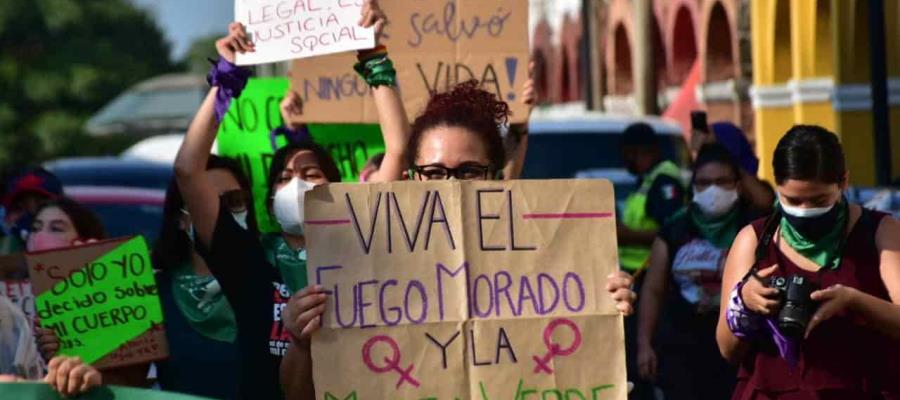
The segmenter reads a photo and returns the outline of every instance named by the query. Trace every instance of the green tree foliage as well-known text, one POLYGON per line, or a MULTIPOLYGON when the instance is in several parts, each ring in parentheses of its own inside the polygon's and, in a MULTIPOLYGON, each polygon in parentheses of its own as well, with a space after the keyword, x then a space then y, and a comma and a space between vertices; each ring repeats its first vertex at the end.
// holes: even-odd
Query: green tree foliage
POLYGON ((181 68, 188 72, 197 74, 206 75, 210 68, 210 64, 209 59, 218 60, 218 56, 214 43, 226 33, 221 34, 214 34, 194 40, 184 57, 181 63, 181 68))
POLYGON ((107 154, 125 145, 120 138, 97 139, 88 137, 82 130, 86 119, 115 96, 141 80, 171 71, 173 67, 169 59, 169 47, 160 30, 149 15, 125 0, 2 0, 0 4, 0 169, 35 163, 58 156, 107 154))

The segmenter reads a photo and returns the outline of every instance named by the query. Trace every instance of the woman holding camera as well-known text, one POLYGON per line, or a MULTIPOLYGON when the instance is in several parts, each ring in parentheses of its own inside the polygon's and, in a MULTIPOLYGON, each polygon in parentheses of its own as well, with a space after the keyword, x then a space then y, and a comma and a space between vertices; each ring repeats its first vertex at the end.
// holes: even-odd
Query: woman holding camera
POLYGON ((717 333, 719 348, 725 359, 741 364, 733 399, 900 399, 900 309, 900 223, 890 216, 849 204, 842 194, 849 182, 843 152, 836 135, 818 126, 795 126, 781 139, 775 151, 773 163, 779 199, 774 215, 745 227, 737 236, 726 262, 722 290, 730 295, 722 297, 717 333))

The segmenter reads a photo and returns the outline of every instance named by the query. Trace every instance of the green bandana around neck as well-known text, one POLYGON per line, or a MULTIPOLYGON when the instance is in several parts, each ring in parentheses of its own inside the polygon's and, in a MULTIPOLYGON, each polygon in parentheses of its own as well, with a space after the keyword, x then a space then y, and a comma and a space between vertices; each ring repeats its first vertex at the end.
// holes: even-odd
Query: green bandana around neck
POLYGON ((199 333, 207 338, 223 342, 234 343, 236 339, 236 322, 233 310, 222 292, 221 288, 213 276, 203 276, 195 274, 189 262, 173 271, 172 282, 172 291, 175 302, 188 324, 199 333))
POLYGON ((814 241, 806 238, 792 226, 786 218, 781 218, 780 225, 780 235, 787 243, 793 249, 803 256, 811 260, 822 268, 836 270, 840 265, 843 248, 843 242, 849 217, 849 207, 846 199, 842 199, 835 207, 839 207, 837 220, 831 230, 820 239, 814 241))
POLYGON ((308 285, 307 266, 307 254, 306 249, 295 250, 290 247, 281 234, 268 234, 263 237, 262 242, 268 262, 277 268, 285 285, 290 293, 293 294, 308 285))
POLYGON ((740 213, 739 207, 736 205, 732 210, 722 216, 714 217, 709 217, 705 215, 696 207, 689 207, 689 215, 694 225, 698 230, 702 237, 719 249, 725 249, 730 247, 733 243, 740 229, 739 223, 740 213))

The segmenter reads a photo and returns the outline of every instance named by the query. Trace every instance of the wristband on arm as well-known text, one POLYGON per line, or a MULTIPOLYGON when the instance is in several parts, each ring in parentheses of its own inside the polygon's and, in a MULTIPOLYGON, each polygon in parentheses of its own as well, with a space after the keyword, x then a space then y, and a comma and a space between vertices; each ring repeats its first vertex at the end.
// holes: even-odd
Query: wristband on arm
POLYGON ((396 86, 397 81, 396 72, 392 62, 388 57, 386 46, 381 45, 369 50, 359 51, 357 58, 359 62, 354 65, 354 69, 366 82, 370 87, 387 86, 396 86))
POLYGON ((754 313, 746 307, 741 297, 741 289, 747 280, 741 280, 734 288, 731 292, 726 312, 726 319, 729 328, 734 335, 742 340, 751 340, 760 337, 765 333, 766 325, 764 316, 754 313))
POLYGON ((217 120, 220 124, 229 107, 230 103, 233 98, 238 98, 245 87, 251 74, 250 70, 236 65, 221 57, 218 61, 208 60, 213 64, 207 76, 207 81, 210 86, 214 86, 220 88, 216 95, 215 108, 215 114, 217 120))
POLYGON ((730 295, 728 306, 726 310, 726 320, 732 333, 741 340, 756 340, 770 337, 778 349, 780 355, 792 368, 796 366, 799 359, 799 341, 786 337, 779 331, 776 320, 755 313, 746 307, 741 297, 741 290, 746 282, 746 278, 735 286, 730 295))

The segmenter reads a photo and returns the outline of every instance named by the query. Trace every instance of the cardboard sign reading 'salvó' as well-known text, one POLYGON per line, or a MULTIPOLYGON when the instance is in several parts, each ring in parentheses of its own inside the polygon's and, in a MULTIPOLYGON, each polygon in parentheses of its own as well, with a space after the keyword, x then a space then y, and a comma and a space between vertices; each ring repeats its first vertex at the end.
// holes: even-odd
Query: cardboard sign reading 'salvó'
POLYGON ((312 337, 314 380, 318 399, 523 399, 622 399, 626 398, 623 322, 605 288, 606 276, 617 269, 613 189, 609 181, 552 181, 414 182, 360 185, 330 185, 317 188, 306 196, 306 228, 309 250, 308 277, 330 291, 321 330, 312 337))
POLYGON ((255 52, 237 55, 237 65, 244 65, 277 62, 297 58, 311 57, 326 54, 374 47, 374 32, 372 28, 365 29, 358 26, 363 0, 235 0, 235 20, 243 23, 251 40, 255 45, 255 52))
MULTIPOLYGON (((458 82, 475 79, 480 81, 484 89, 497 94, 500 99, 507 101, 512 109, 514 122, 523 122, 527 116, 526 108, 518 99, 528 78, 527 69, 529 59, 528 0, 390 0, 379 2, 390 20, 382 40, 387 47, 398 73, 399 86, 405 107, 411 119, 425 107, 430 91, 444 91, 458 82)), ((340 54, 331 56, 305 60, 294 60, 292 72, 292 87, 305 99, 304 118, 316 122, 377 122, 377 116, 367 84, 351 69, 356 61, 354 54, 340 54)))
POLYGON ((26 254, 26 259, 35 293, 36 312, 42 326, 54 330, 60 341, 60 354, 78 356, 86 362, 99 367, 115 367, 162 359, 168 352, 157 288, 145 240, 139 237, 112 240, 65 249, 26 254))

